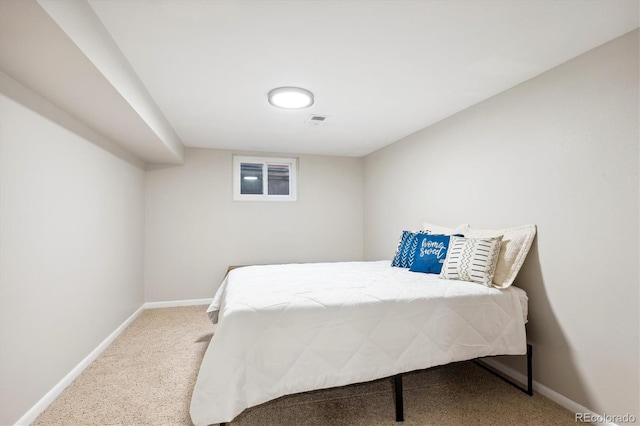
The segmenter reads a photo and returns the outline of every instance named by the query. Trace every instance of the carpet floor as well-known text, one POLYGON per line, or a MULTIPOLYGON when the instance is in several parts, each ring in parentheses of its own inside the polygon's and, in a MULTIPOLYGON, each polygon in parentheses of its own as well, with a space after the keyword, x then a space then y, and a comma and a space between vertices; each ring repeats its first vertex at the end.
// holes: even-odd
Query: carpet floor
MULTIPOLYGON (((202 358, 214 331, 203 306, 146 310, 34 421, 33 425, 191 425, 189 407, 192 391, 202 358)), ((405 374, 404 381, 405 425, 575 425, 572 413, 540 395, 529 397, 471 362, 466 362, 405 374)), ((234 426, 305 425, 396 425, 392 379, 383 380, 287 396, 244 411, 230 425, 234 426)))

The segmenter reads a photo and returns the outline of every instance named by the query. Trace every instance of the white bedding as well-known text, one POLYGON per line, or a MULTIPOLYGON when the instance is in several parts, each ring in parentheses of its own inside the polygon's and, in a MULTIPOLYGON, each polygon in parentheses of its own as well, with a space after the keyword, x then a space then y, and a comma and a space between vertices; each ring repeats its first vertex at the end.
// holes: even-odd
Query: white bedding
POLYGON ((208 312, 217 328, 203 359, 192 397, 190 413, 196 426, 230 421, 245 409, 284 395, 378 379, 401 373, 489 355, 526 353, 525 321, 526 295, 523 290, 513 287, 501 290, 467 282, 443 280, 434 275, 411 272, 405 269, 390 267, 390 261, 255 266, 240 268, 230 272, 216 294, 208 312))

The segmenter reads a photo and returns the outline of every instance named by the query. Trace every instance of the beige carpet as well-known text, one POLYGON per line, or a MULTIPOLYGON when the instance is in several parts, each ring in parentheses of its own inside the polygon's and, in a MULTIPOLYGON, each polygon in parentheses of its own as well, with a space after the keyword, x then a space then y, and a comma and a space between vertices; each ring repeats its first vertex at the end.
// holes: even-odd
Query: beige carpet
MULTIPOLYGON (((214 330, 206 315, 204 306, 145 310, 36 420, 35 425, 190 425, 189 406, 193 386, 201 360, 214 330)), ((404 382, 405 425, 575 425, 572 413, 540 395, 528 396, 472 363, 460 363, 405 375, 404 382)), ((289 396, 246 410, 232 422, 232 426, 300 425, 396 425, 391 378, 368 383, 289 396)))

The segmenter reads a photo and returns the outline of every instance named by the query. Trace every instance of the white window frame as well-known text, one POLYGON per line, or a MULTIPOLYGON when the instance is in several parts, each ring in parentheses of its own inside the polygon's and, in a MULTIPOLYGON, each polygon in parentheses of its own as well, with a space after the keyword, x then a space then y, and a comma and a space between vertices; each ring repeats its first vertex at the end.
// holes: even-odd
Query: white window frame
POLYGON ((233 155, 233 197, 234 201, 297 201, 297 158, 247 156, 233 155), (263 194, 241 194, 241 163, 263 164, 263 194), (283 164, 289 165, 290 174, 289 177, 289 195, 268 195, 268 164, 284 165, 283 164))

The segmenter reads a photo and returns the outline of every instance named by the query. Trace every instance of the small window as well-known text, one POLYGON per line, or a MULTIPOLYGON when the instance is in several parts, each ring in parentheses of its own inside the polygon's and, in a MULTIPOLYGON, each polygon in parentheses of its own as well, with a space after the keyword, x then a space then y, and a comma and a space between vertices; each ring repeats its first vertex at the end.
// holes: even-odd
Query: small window
POLYGON ((296 158, 280 158, 233 156, 233 165, 234 201, 295 201, 297 197, 296 186, 296 158))

